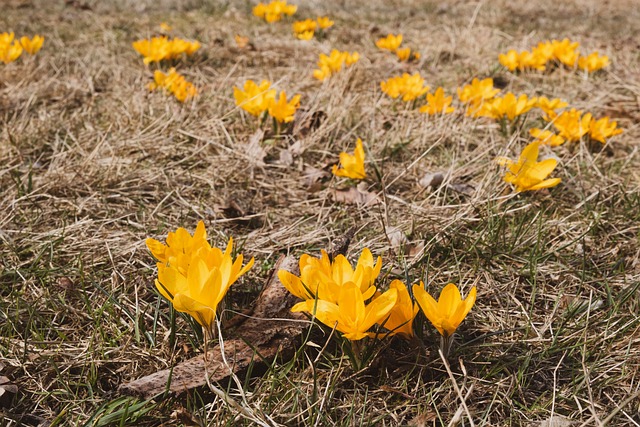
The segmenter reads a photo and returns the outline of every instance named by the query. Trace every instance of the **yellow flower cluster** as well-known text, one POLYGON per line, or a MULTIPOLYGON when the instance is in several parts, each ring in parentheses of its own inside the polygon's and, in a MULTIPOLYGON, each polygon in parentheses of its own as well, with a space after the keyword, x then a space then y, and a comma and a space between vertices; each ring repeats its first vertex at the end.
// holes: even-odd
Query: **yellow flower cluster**
POLYGON ((257 117, 267 111, 269 115, 281 123, 288 123, 293 121, 296 110, 299 108, 301 95, 294 95, 291 100, 287 101, 286 91, 282 91, 279 97, 276 96, 276 90, 271 88, 271 82, 264 80, 258 85, 253 80, 247 80, 242 89, 238 87, 234 87, 234 97, 237 105, 248 113, 257 117))
POLYGON ((546 70, 548 62, 556 62, 564 65, 570 68, 578 67, 589 72, 593 72, 603 68, 609 65, 609 57, 600 54, 596 51, 584 56, 580 56, 578 51, 579 43, 565 39, 561 41, 556 40, 540 42, 537 46, 530 51, 522 51, 510 50, 505 54, 499 54, 499 62, 504 66, 511 71, 532 69, 540 71, 546 70))
POLYGON ((318 17, 317 20, 308 19, 301 21, 297 21, 292 24, 294 34, 298 39, 303 40, 310 40, 314 35, 316 30, 319 29, 323 30, 331 27, 334 25, 334 21, 331 20, 327 17, 318 17))
POLYGON ((185 54, 189 56, 193 55, 196 51, 200 49, 201 45, 198 41, 189 41, 178 38, 170 39, 166 36, 158 36, 150 39, 142 39, 132 43, 133 48, 142 56, 145 64, 167 60, 176 59, 185 54))
POLYGON ((154 71, 154 81, 147 86, 152 91, 161 88, 174 95, 177 100, 184 102, 188 99, 196 96, 197 90, 193 84, 189 82, 180 74, 176 72, 175 68, 171 68, 167 74, 159 70, 154 71))
POLYGON ((356 143, 356 147, 353 155, 342 151, 339 156, 341 168, 339 168, 337 164, 332 167, 332 172, 335 176, 361 180, 360 179, 366 178, 366 174, 364 164, 365 156, 362 141, 359 137, 356 143))
POLYGON ((481 80, 474 78, 471 83, 457 90, 458 96, 461 102, 467 104, 467 108, 466 115, 478 117, 488 115, 487 110, 488 102, 496 96, 501 91, 493 87, 493 78, 488 78, 481 80))
POLYGON ((381 90, 389 96, 395 99, 401 97, 403 101, 412 101, 426 94, 429 90, 429 86, 426 86, 423 78, 417 73, 410 75, 407 73, 403 73, 403 75, 389 78, 389 79, 380 83, 381 90))
POLYGON ((515 118, 528 112, 537 105, 537 98, 528 98, 527 94, 522 94, 517 97, 513 93, 509 92, 502 97, 496 97, 486 103, 478 114, 480 114, 499 120, 505 118, 511 121, 515 120, 515 118))
POLYGON ((504 158, 499 158, 498 163, 508 168, 503 181, 514 185, 517 192, 542 189, 554 187, 560 183, 560 178, 547 179, 557 165, 557 161, 552 158, 537 162, 540 145, 547 145, 553 147, 561 145, 568 141, 573 142, 580 141, 583 136, 587 135, 593 140, 604 144, 610 137, 621 133, 622 129, 617 128, 617 122, 611 121, 609 117, 594 119, 591 113, 587 113, 574 109, 558 113, 554 110, 568 106, 565 102, 558 99, 549 100, 545 96, 537 100, 537 106, 545 112, 544 119, 550 122, 557 130, 557 134, 548 129, 533 128, 528 131, 534 140, 524 148, 517 162, 504 158))
POLYGON ((243 267, 243 257, 241 253, 234 261, 232 256, 234 239, 230 238, 224 253, 218 248, 212 248, 208 242, 204 223, 200 220, 192 237, 185 228, 179 228, 174 232, 169 232, 165 244, 151 238, 146 239, 146 245, 157 260, 158 276, 154 283, 161 295, 172 303, 175 310, 189 314, 203 327, 209 337, 213 335, 214 323, 218 306, 233 283, 253 266, 253 258, 243 267))
POLYGON ((31 55, 35 55, 41 48, 45 38, 37 34, 31 39, 28 37, 24 36, 17 40, 13 32, 9 33, 5 32, 0 34, 0 60, 5 64, 13 62, 19 58, 24 51, 31 55))
POLYGON ((319 68, 313 71, 313 77, 319 80, 324 80, 329 77, 338 72, 344 67, 349 67, 358 61, 360 57, 358 52, 354 52, 350 53, 345 51, 340 51, 333 49, 329 55, 324 54, 320 54, 318 64, 317 64, 319 68))
POLYGON ((254 16, 264 19, 266 22, 271 23, 280 21, 284 15, 291 16, 297 11, 297 5, 289 5, 286 0, 274 0, 267 4, 261 2, 253 8, 253 12, 254 16))
POLYGON ((548 130, 543 131, 537 128, 531 129, 530 133, 542 143, 554 146, 560 145, 566 142, 575 142, 580 141, 583 136, 588 135, 591 139, 605 144, 610 137, 620 134, 624 131, 617 127, 617 122, 611 121, 609 117, 604 117, 600 119, 595 119, 591 113, 585 113, 574 108, 557 114, 552 111, 543 118, 548 121, 555 127, 558 133, 557 135, 548 130))
POLYGON ((400 279, 391 282, 387 291, 379 292, 375 284, 382 268, 382 261, 379 256, 375 263, 370 250, 366 248, 362 251, 354 269, 344 255, 337 255, 332 261, 324 250, 319 259, 306 254, 302 255, 299 262, 300 277, 281 269, 278 276, 283 285, 294 295, 303 300, 292 308, 292 312, 308 312, 322 323, 341 332, 345 338, 355 342, 369 336, 398 334, 406 338, 414 337, 413 322, 420 308, 440 333, 446 337, 451 336, 469 312, 475 301, 476 290, 474 286, 466 300, 462 300, 456 286, 452 284, 445 286, 438 303, 425 291, 423 283, 413 285, 413 292, 417 302, 413 302, 406 286, 400 279), (376 324, 389 331, 374 333, 369 330, 376 324))
POLYGON ((397 35, 389 34, 385 37, 381 38, 376 41, 376 45, 379 49, 386 50, 396 54, 397 58, 401 61, 417 60, 420 59, 420 52, 412 52, 410 48, 404 48, 400 49, 403 39, 402 33, 397 35))

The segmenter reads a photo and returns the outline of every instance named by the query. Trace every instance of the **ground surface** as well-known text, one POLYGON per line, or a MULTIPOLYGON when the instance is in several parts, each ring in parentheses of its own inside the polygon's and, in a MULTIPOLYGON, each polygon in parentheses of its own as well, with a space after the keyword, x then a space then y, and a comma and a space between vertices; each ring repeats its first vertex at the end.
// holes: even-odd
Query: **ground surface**
MULTIPOLYGON (((280 253, 316 253, 353 225, 358 229, 349 254, 356 256, 365 246, 384 259, 382 287, 396 276, 412 283, 422 279, 435 294, 448 282, 478 287, 478 302, 461 328, 450 367, 475 425, 536 425, 557 414, 580 425, 638 425, 640 421, 640 294, 640 144, 640 8, 637 1, 446 2, 442 1, 331 1, 302 4, 296 17, 331 16, 337 23, 324 41, 299 42, 291 36, 289 22, 269 25, 251 16, 251 2, 175 1, 12 1, 3 2, 0 31, 45 35, 45 46, 38 56, 0 67, 0 346, 2 372, 20 391, 2 412, 2 425, 238 425, 251 423, 208 392, 141 404, 117 394, 117 386, 198 354, 201 347, 190 324, 179 316, 172 336, 168 305, 152 288, 156 267, 143 242, 182 225, 190 230, 203 218, 213 242, 221 246, 231 234, 257 265, 231 290, 229 307, 238 311, 252 302, 280 253), (492 77, 513 92, 560 97, 575 107, 617 120, 626 131, 598 153, 584 144, 554 149, 563 183, 549 191, 511 196, 494 160, 497 155, 515 156, 529 139, 526 131, 502 134, 498 124, 457 115, 431 120, 380 93, 379 81, 405 71, 421 73, 431 87, 443 86, 449 94, 475 77, 492 77), (290 138, 264 137, 264 156, 248 143, 258 124, 235 107, 231 88, 249 79, 271 79, 278 89, 300 94, 307 116, 322 110, 327 119, 311 130, 302 117, 290 138), (133 40, 155 34, 163 21, 173 25, 174 34, 203 42, 200 54, 175 64, 200 90, 197 100, 184 104, 144 88, 153 75, 130 46, 133 40), (585 51, 598 50, 611 56, 612 67, 588 78, 572 70, 514 75, 499 67, 497 55, 511 48, 526 49, 547 38, 578 40, 585 51), (335 202, 330 189, 346 185, 341 179, 310 183, 309 170, 329 170, 340 151, 350 150, 359 136, 367 144, 368 187, 382 202, 370 207, 335 202), (363 58, 354 67, 322 84, 310 77, 319 53, 332 49, 359 51, 363 58), (399 64, 392 55, 376 50, 374 40, 390 32, 403 32, 407 44, 423 54, 418 64, 399 64), (433 192, 418 184, 424 174, 442 172, 444 183, 433 192), (255 49, 236 47, 234 34, 248 35, 255 49)), ((423 350, 395 340, 368 370, 355 374, 338 349, 330 346, 319 356, 317 347, 244 383, 246 403, 260 417, 284 425, 448 425, 453 419, 471 426, 454 385, 437 355, 438 337, 425 323, 423 350)), ((317 334, 311 340, 322 348, 326 337, 317 334)), ((228 391, 240 400, 235 383, 228 391)))

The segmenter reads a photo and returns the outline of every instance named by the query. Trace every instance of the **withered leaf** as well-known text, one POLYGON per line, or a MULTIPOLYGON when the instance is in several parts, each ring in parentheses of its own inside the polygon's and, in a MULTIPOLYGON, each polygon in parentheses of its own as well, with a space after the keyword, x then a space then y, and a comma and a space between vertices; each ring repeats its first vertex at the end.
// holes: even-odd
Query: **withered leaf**
POLYGON ((261 144, 264 137, 264 130, 258 129, 250 138, 244 149, 245 154, 253 166, 265 166, 264 159, 267 153, 261 144))
POLYGON ((379 202, 377 195, 366 190, 366 183, 362 183, 355 187, 351 187, 341 190, 337 189, 333 191, 333 197, 336 202, 348 204, 355 204, 362 207, 366 207, 371 206, 379 202))
POLYGON ((438 171, 434 173, 428 173, 423 176, 419 181, 419 185, 424 188, 431 187, 431 189, 437 189, 441 185, 444 180, 444 175, 438 171))

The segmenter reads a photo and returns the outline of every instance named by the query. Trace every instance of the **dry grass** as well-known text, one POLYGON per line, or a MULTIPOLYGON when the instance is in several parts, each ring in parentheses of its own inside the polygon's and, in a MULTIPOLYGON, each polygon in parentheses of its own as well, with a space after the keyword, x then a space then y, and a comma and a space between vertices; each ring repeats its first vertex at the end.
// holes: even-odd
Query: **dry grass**
MULTIPOLYGON (((4 3, 0 31, 46 35, 45 47, 35 58, 0 67, 0 345, 3 371, 20 389, 16 399, 3 412, 2 425, 195 425, 251 424, 206 391, 153 403, 118 398, 117 386, 197 354, 201 346, 188 323, 180 316, 173 336, 168 306, 153 290, 154 264, 142 240, 204 219, 216 244, 232 234, 258 263, 230 294, 233 309, 249 305, 280 253, 316 252, 354 225, 358 229, 351 253, 367 247, 384 258, 386 279, 424 280, 436 294, 447 281, 478 287, 478 303, 462 327, 451 370, 475 425, 529 425, 560 414, 580 425, 640 425, 640 296, 640 159, 638 155, 640 108, 640 11, 635 1, 441 2, 388 1, 310 2, 301 6, 297 16, 330 15, 337 23, 326 41, 295 42, 286 23, 269 26, 251 17, 251 2, 161 1, 58 2, 15 0, 4 3), (559 148, 561 185, 549 192, 506 197, 495 156, 515 156, 527 139, 526 131, 503 136, 497 124, 459 116, 431 120, 381 95, 377 82, 404 71, 420 71, 432 87, 443 85, 449 93, 475 76, 493 76, 514 92, 559 97, 598 116, 611 115, 626 131, 599 153, 583 145, 559 148), (267 139, 263 163, 246 147, 257 124, 235 108, 230 87, 247 79, 270 79, 289 93, 301 93, 307 111, 325 111, 327 119, 311 133, 267 139), (193 60, 179 62, 179 68, 200 90, 201 96, 186 106, 144 88, 151 74, 131 47, 131 41, 154 33, 162 20, 173 24, 176 34, 202 41, 205 49, 193 60), (567 37, 580 41, 584 50, 601 50, 612 57, 611 69, 589 78, 562 69, 546 74, 511 75, 498 67, 497 54, 509 48, 529 48, 540 40, 567 37), (330 197, 334 181, 311 193, 305 178, 307 168, 328 169, 341 150, 351 149, 357 136, 367 142, 371 189, 383 202, 369 208, 334 203, 330 197), (360 52, 364 58, 351 69, 320 85, 311 76, 318 54, 334 48, 360 52), (400 31, 423 56, 419 65, 402 65, 373 46, 377 36, 400 31), (407 236, 411 247, 424 247, 405 256, 388 236, 394 226, 407 236), (431 193, 417 184, 422 175, 442 171, 445 184, 431 193), (222 209, 234 199, 252 222, 228 219, 222 209), (281 152, 299 140, 304 151, 290 163, 281 161, 281 152), (233 34, 248 35, 257 49, 237 49, 233 34)), ((320 355, 315 347, 243 384, 253 411, 284 425, 470 425, 452 381, 437 353, 437 336, 425 325, 425 351, 394 341, 367 371, 353 374, 338 348, 330 346, 320 355)), ((315 333, 309 339, 322 347, 326 337, 315 333)))

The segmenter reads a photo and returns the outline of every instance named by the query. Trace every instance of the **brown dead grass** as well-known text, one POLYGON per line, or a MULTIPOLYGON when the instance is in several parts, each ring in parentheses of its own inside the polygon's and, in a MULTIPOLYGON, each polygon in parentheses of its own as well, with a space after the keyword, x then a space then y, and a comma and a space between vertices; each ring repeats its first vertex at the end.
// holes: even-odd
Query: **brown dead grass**
MULTIPOLYGON (((188 324, 179 318, 175 342, 171 338, 167 304, 153 292, 154 264, 142 241, 182 225, 190 230, 202 218, 217 245, 231 234, 258 263, 231 295, 234 310, 250 303, 280 253, 318 251, 353 225, 357 227, 352 254, 367 246, 384 257, 386 273, 414 282, 423 278, 434 293, 451 280, 466 289, 478 285, 478 303, 462 329, 461 346, 452 366, 458 384, 473 388, 466 403, 477 425, 524 425, 560 414, 584 425, 598 425, 611 414, 610 425, 640 424, 638 390, 638 312, 640 191, 638 145, 640 110, 640 9, 635 1, 443 2, 385 1, 316 2, 302 5, 297 16, 330 15, 337 23, 326 41, 295 42, 286 23, 270 26, 252 17, 249 2, 167 1, 53 2, 17 0, 3 6, 0 31, 46 35, 45 47, 37 56, 0 68, 0 321, 0 351, 7 375, 21 390, 5 413, 7 425, 49 423, 81 426, 103 402, 111 401, 119 384, 169 366, 200 351, 188 324), (561 185, 550 192, 505 197, 496 155, 515 156, 527 139, 526 133, 504 137, 496 124, 456 116, 430 120, 380 94, 379 81, 404 71, 420 71, 432 88, 443 85, 449 94, 475 76, 501 77, 509 91, 564 98, 574 107, 615 118, 626 131, 599 153, 582 146, 559 148, 561 185), (263 141, 264 159, 247 148, 257 123, 234 107, 231 88, 249 79, 269 79, 289 94, 302 93, 305 110, 326 112, 326 119, 318 129, 263 141), (176 35, 200 40, 205 48, 196 58, 176 64, 199 89, 200 97, 184 106, 144 88, 152 75, 131 47, 132 40, 154 34, 161 21, 172 24, 176 35), (497 54, 510 48, 525 49, 544 39, 568 37, 580 42, 584 50, 599 50, 612 57, 611 69, 589 78, 563 69, 544 74, 511 75, 498 67, 497 54), (341 150, 351 150, 357 136, 368 144, 368 187, 383 203, 368 208, 332 202, 333 179, 309 192, 308 168, 329 170, 341 150), (321 85, 310 76, 319 54, 334 47, 363 54, 359 64, 321 85), (375 49, 374 40, 389 32, 403 32, 407 44, 423 53, 420 63, 408 66, 375 49), (442 171, 444 184, 432 192, 417 185, 421 177, 442 171), (388 237, 394 226, 408 237, 407 257, 388 237), (236 201, 247 222, 224 214, 230 200, 236 201), (233 34, 249 36, 256 50, 236 48, 233 34), (290 163, 281 161, 282 152, 298 141, 302 147, 290 163), (379 183, 372 172, 374 163, 383 176, 379 183)), ((305 359, 284 379, 275 370, 251 383, 251 404, 284 425, 409 425, 449 425, 461 403, 435 351, 436 339, 428 328, 426 357, 418 358, 416 349, 395 341, 370 371, 355 376, 335 350, 311 368, 305 359), (300 398, 318 392, 316 403, 300 398)), ((158 425, 183 405, 211 426, 241 422, 210 395, 201 403, 170 399, 144 419, 145 425, 158 425)))

